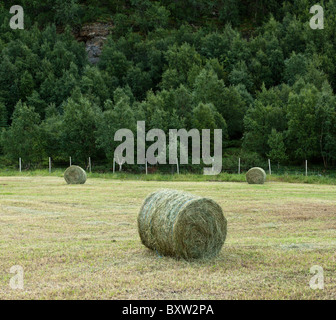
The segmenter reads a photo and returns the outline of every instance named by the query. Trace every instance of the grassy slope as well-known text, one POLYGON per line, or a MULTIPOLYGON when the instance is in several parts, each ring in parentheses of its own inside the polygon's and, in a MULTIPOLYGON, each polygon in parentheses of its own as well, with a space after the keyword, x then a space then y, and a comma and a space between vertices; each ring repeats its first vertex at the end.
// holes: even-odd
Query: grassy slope
POLYGON ((0 177, 0 298, 23 298, 44 299, 49 298, 162 299, 175 299, 276 298, 287 299, 336 298, 335 251, 336 207, 335 186, 299 184, 269 183, 262 186, 251 186, 244 183, 194 182, 127 181, 106 179, 89 179, 86 185, 68 187, 60 177, 31 176, 27 177, 0 177), (136 218, 140 205, 147 194, 161 187, 179 189, 215 199, 221 205, 228 220, 228 238, 219 256, 215 260, 191 263, 158 256, 141 245, 138 236, 136 218), (9 288, 10 267, 14 265, 22 265, 25 271, 25 291, 14 291, 9 288), (325 289, 314 291, 308 286, 312 276, 309 271, 314 264, 324 267, 325 289))

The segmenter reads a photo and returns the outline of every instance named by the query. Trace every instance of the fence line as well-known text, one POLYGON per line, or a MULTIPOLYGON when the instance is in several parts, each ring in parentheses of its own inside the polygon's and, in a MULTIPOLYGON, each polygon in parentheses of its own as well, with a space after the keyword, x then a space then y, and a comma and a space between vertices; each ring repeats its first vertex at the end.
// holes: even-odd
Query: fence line
POLYGON ((92 168, 91 161, 91 157, 89 157, 89 172, 92 173, 92 168))
MULTIPOLYGON (((130 165, 123 163, 114 158, 113 161, 113 173, 116 173, 116 163, 119 163, 119 172, 123 171, 131 173, 145 173, 178 174, 203 174, 203 169, 207 167, 211 169, 211 165, 192 165, 191 163, 181 165, 178 158, 175 165, 166 164, 164 165, 149 165, 147 160, 145 165, 130 165)), ((270 174, 281 175, 292 175, 315 176, 336 176, 336 168, 330 168, 326 169, 320 166, 310 166, 308 169, 308 160, 305 160, 303 166, 282 166, 278 165, 273 168, 272 167, 271 159, 266 160, 263 165, 256 163, 256 165, 261 167, 270 174)), ((24 159, 20 157, 18 160, 18 170, 21 172, 26 169, 47 169, 51 174, 54 170, 61 169, 66 169, 69 163, 72 165, 77 163, 72 157, 69 157, 69 162, 62 160, 53 159, 52 157, 45 158, 45 161, 36 165, 33 163, 26 164, 24 159)), ((89 172, 112 172, 112 169, 106 161, 98 161, 93 164, 91 156, 87 168, 89 172)), ((247 172, 249 168, 254 166, 250 162, 245 162, 244 159, 238 158, 238 175, 247 172)), ((237 174, 237 164, 232 163, 232 166, 224 163, 222 167, 222 173, 237 174)), ((79 161, 80 166, 85 167, 84 163, 81 165, 79 161)))

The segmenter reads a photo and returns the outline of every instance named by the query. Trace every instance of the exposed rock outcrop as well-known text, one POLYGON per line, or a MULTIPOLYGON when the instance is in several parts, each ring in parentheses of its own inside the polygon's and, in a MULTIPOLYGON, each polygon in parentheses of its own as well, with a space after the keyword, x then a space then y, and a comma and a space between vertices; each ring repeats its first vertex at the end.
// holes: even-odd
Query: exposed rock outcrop
POLYGON ((112 23, 101 23, 97 22, 97 23, 88 24, 83 26, 76 36, 77 40, 80 41, 85 42, 86 50, 88 54, 88 58, 91 63, 94 64, 98 63, 102 50, 102 48, 108 36, 111 32, 112 27, 113 27, 112 23))

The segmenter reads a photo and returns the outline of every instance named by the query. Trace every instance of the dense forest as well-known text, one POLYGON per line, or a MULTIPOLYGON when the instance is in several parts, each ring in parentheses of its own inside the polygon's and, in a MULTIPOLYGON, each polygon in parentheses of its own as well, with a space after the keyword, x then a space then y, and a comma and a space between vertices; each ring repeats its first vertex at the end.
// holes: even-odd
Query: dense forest
POLYGON ((336 165, 336 102, 334 93, 336 88, 336 2, 332 0, 320 1, 325 17, 324 30, 312 30, 308 24, 312 16, 309 11, 316 1, 300 0, 287 1, 265 0, 200 0, 170 1, 128 0, 83 1, 69 0, 19 0, 14 3, 23 6, 25 13, 25 30, 11 30, 9 26, 11 1, 0 2, 0 159, 3 164, 10 165, 22 157, 27 165, 37 164, 47 157, 66 162, 70 155, 79 162, 85 162, 90 157, 110 164, 115 149, 121 142, 114 142, 114 133, 121 128, 130 128, 136 133, 136 121, 146 121, 146 129, 159 128, 167 132, 171 128, 223 129, 223 145, 224 167, 235 166, 238 156, 254 165, 269 158, 278 163, 299 166, 306 160, 326 168, 336 165), (74 35, 83 25, 96 21, 109 22, 113 25, 97 64, 89 63, 84 43, 77 41, 74 35))

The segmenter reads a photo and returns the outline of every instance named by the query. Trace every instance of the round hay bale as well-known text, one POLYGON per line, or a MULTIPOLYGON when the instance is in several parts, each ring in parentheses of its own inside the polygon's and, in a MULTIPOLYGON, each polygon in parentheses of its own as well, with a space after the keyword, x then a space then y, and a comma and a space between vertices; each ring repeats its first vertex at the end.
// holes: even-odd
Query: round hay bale
POLYGON ((264 184, 266 180, 266 173, 262 168, 256 167, 255 168, 251 168, 246 174, 246 181, 250 184, 264 184))
POLYGON ((141 240, 144 245, 160 254, 180 258, 189 259, 210 258, 216 256, 220 251, 225 241, 227 232, 227 221, 223 214, 221 207, 213 200, 196 196, 191 194, 179 191, 165 189, 150 194, 145 200, 140 210, 138 217, 138 229, 141 240))
POLYGON ((65 171, 64 176, 65 181, 69 184, 85 184, 87 177, 86 173, 81 167, 77 166, 71 166, 65 171))

